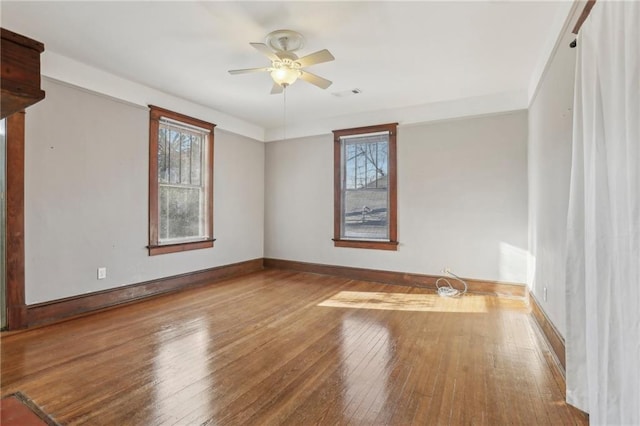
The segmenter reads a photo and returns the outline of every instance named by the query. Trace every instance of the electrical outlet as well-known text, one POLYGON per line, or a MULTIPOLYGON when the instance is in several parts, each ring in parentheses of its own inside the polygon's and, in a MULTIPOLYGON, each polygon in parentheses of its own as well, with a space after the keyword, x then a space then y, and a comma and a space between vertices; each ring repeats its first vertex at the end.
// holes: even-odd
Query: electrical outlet
POLYGON ((99 267, 97 270, 97 279, 100 280, 105 279, 107 276, 107 268, 105 267, 99 267))
POLYGON ((543 299, 546 303, 547 299, 547 289, 548 288, 544 287, 543 292, 543 299))

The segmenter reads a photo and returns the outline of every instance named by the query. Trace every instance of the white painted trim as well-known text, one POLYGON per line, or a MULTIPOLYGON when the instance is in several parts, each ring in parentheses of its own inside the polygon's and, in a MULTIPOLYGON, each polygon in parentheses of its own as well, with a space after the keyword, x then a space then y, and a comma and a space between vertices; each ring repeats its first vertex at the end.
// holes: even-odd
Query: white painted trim
POLYGON ((148 111, 149 107, 146 105, 141 105, 117 98, 104 93, 100 93, 84 87, 79 86, 44 75, 41 75, 41 79, 44 81, 49 81, 57 84, 63 86, 71 88, 97 96, 108 99, 114 102, 116 102, 135 108, 148 111))
POLYGON ((46 49, 41 58, 41 66, 43 76, 93 92, 140 106, 155 105, 172 110, 209 122, 215 123, 219 128, 260 141, 264 141, 264 128, 232 116, 161 91, 126 79, 85 64, 46 49))
MULTIPOLYGON (((403 108, 376 111, 317 120, 286 127, 286 133, 287 139, 300 138, 315 135, 328 134, 337 129, 368 126, 385 122, 397 122, 402 125, 421 123, 450 119, 499 113, 527 109, 527 95, 526 90, 502 93, 420 105, 403 108)), ((283 140, 284 129, 280 128, 267 129, 265 133, 265 142, 283 140)))

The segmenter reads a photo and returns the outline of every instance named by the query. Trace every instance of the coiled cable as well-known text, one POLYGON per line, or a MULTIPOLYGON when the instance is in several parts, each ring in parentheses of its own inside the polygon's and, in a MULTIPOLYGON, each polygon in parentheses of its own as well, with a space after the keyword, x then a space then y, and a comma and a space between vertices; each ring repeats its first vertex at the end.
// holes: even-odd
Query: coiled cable
POLYGON ((444 268, 443 272, 451 276, 451 278, 463 284, 464 290, 461 291, 453 287, 449 280, 445 277, 439 278, 436 282, 437 292, 439 296, 444 297, 457 297, 461 296, 466 293, 468 288, 467 283, 458 276, 452 272, 448 268, 444 268), (445 282, 447 285, 440 285, 441 282, 445 282))

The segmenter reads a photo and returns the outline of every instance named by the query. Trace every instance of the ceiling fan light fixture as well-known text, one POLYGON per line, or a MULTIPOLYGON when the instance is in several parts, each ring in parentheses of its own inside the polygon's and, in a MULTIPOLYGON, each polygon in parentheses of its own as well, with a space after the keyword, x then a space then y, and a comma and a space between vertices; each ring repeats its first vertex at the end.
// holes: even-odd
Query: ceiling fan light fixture
POLYGON ((274 69, 271 73, 271 76, 274 82, 281 86, 285 87, 294 83, 300 75, 300 71, 289 67, 282 67, 274 69))
POLYGON ((327 62, 334 61, 334 57, 326 48, 301 57, 294 53, 304 45, 304 39, 301 34, 290 30, 278 30, 269 34, 266 39, 266 44, 253 42, 249 44, 259 52, 271 60, 271 66, 267 67, 228 70, 231 75, 259 72, 269 72, 274 83, 270 94, 278 94, 283 93, 283 89, 300 79, 321 89, 326 89, 331 86, 332 82, 306 70, 310 66, 327 62))

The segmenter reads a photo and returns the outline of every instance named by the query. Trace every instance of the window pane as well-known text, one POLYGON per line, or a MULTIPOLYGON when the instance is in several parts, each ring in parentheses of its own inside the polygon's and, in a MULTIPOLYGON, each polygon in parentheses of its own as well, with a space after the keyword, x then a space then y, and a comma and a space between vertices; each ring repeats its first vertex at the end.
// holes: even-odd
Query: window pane
POLYGON ((343 186, 342 237, 349 238, 371 240, 381 239, 385 240, 389 239, 388 214, 388 138, 387 134, 349 138, 343 142, 344 151, 343 186))
POLYGON ((180 183, 185 184, 190 184, 191 176, 190 166, 191 162, 191 135, 187 133, 181 133, 181 145, 180 143, 181 150, 180 173, 180 183))
POLYGON ((181 150, 181 134, 177 131, 170 128, 168 129, 169 141, 169 183, 180 183, 181 150))
POLYGON ((204 237, 206 231, 204 227, 202 193, 204 189, 202 177, 202 153, 205 136, 200 133, 166 124, 159 127, 158 155, 159 173, 159 239, 164 242, 179 239, 195 238, 204 237))
POLYGON ((191 185, 201 185, 202 181, 201 178, 202 160, 202 155, 201 148, 203 144, 203 136, 194 136, 192 141, 191 150, 191 185))
POLYGON ((158 178, 160 183, 168 183, 168 175, 169 167, 168 160, 167 130, 163 128, 159 128, 158 154, 158 178))
POLYGON ((199 237, 203 228, 203 221, 201 204, 201 189, 169 186, 160 185, 159 199, 160 221, 159 229, 160 240, 178 239, 199 237))

